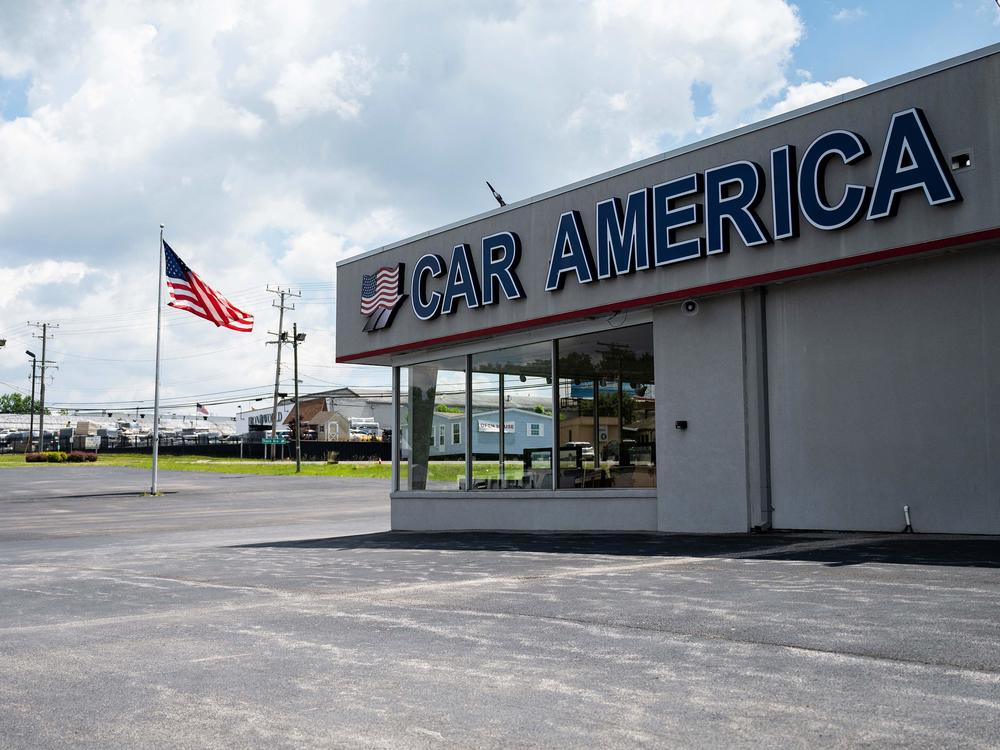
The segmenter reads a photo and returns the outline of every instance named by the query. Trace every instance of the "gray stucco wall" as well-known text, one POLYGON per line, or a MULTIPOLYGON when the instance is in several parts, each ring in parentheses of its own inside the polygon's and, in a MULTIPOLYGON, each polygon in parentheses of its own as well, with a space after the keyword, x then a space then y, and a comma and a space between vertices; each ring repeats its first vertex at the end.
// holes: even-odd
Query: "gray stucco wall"
POLYGON ((742 532, 748 530, 746 411, 744 380, 743 305, 740 292, 702 301, 697 316, 684 316, 677 304, 660 308, 654 312, 656 400, 658 528, 663 531, 706 532, 742 532), (689 422, 686 430, 674 429, 677 419, 689 422))
POLYGON ((552 497, 550 493, 541 492, 531 497, 491 494, 473 498, 450 498, 446 497, 406 498, 394 497, 391 506, 391 525, 394 530, 459 530, 474 529, 656 531, 656 499, 652 497, 552 497))
POLYGON ((1000 246, 775 287, 768 296, 772 480, 775 527, 900 531, 904 525, 902 506, 909 503, 916 531, 1000 534, 1000 246))

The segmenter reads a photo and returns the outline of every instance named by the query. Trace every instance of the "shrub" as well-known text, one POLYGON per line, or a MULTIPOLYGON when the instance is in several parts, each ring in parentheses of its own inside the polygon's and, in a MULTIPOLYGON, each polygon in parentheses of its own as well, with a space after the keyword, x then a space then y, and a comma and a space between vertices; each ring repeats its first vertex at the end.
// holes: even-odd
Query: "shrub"
POLYGON ((59 451, 49 451, 45 452, 37 452, 24 454, 26 462, 37 462, 60 463, 67 461, 67 453, 59 451))
POLYGON ((66 460, 69 462, 92 462, 97 461, 97 455, 95 452, 81 451, 72 451, 67 455, 66 460))

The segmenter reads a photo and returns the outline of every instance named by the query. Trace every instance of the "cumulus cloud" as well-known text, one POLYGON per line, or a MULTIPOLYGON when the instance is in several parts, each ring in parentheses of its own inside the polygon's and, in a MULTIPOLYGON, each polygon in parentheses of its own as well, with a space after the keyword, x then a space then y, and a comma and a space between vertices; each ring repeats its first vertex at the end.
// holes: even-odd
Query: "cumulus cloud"
POLYGON ((4 295, 0 299, 0 309, 6 308, 13 314, 16 305, 23 303, 22 295, 32 288, 56 284, 77 284, 95 270, 80 262, 44 260, 15 267, 0 267, 0 289, 4 289, 4 295))
MULTIPOLYGON (((315 0, 162 4, 87 0, 63 3, 10 3, 0 29, 0 78, 25 82, 24 109, 0 120, 0 266, 17 275, 30 264, 60 271, 59 281, 19 289, 19 304, 0 307, 0 336, 27 336, 23 319, 59 319, 61 368, 51 391, 53 400, 78 402, 151 397, 158 223, 165 222, 172 247, 208 282, 257 316, 257 334, 240 337, 173 310, 165 312, 164 356, 185 356, 165 361, 165 396, 266 384, 273 377, 273 350, 262 343, 277 322, 265 285, 283 283, 303 290, 293 317, 310 335, 301 357, 310 385, 387 383, 382 370, 334 366, 334 269, 337 259, 491 208, 493 201, 481 180, 487 176, 509 200, 517 200, 739 124, 778 99, 786 109, 845 90, 844 81, 789 86, 785 76, 804 28, 794 5, 784 0, 649 3, 636 0, 593 0, 589 3, 411 4, 326 3, 315 0), (700 99, 697 111, 690 92, 697 81, 700 99)), ((13 383, 15 366, 0 361, 0 378, 13 383)))
POLYGON ((309 115, 331 112, 345 119, 357 118, 361 110, 362 99, 371 93, 372 63, 361 52, 346 52, 336 51, 308 63, 293 61, 284 67, 276 84, 264 96, 274 104, 281 121, 295 122, 309 115))
POLYGON ((771 117, 787 112, 866 86, 867 82, 858 78, 847 76, 829 82, 811 81, 789 86, 786 90, 784 96, 764 113, 763 117, 771 117))

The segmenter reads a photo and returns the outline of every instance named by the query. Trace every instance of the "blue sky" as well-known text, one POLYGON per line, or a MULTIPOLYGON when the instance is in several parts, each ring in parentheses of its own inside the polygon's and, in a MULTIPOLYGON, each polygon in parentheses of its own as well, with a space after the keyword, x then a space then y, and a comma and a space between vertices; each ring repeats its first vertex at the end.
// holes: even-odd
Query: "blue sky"
POLYGON ((84 0, 43 3, 9 0, 0 19, 0 171, 0 336, 11 343, 0 354, 0 392, 30 387, 23 351, 34 344, 25 320, 60 322, 52 349, 61 363, 49 386, 50 400, 62 404, 118 405, 151 398, 158 224, 164 222, 171 245, 197 273, 258 319, 255 334, 236 336, 172 309, 165 314, 165 395, 180 404, 206 400, 204 393, 227 392, 216 411, 235 414, 237 401, 264 393, 273 379, 273 348, 263 344, 275 324, 266 285, 287 284, 304 290, 294 318, 310 338, 301 353, 306 390, 343 385, 387 385, 385 369, 335 365, 336 260, 490 209, 494 203, 482 180, 488 177, 510 203, 782 111, 783 112, 1000 41, 1000 10, 993 1, 851 3, 772 0, 594 0, 502 3, 492 0, 387 4, 321 0, 223 0, 205 5, 84 0))
POLYGON ((885 0, 855 4, 816 0, 798 3, 798 7, 807 31, 794 53, 795 65, 811 73, 814 79, 824 80, 852 74, 873 83, 1000 41, 1000 26, 996 22, 998 8, 992 0, 955 2, 944 0, 909 1, 885 0))

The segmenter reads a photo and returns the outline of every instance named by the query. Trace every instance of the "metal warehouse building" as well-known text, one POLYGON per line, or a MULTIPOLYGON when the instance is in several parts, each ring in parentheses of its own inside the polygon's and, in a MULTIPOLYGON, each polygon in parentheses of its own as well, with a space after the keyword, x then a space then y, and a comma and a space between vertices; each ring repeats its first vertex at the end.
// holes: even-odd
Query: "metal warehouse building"
POLYGON ((713 138, 338 263, 337 361, 392 366, 394 387, 392 526, 397 529, 566 529, 737 532, 760 528, 901 531, 908 505, 915 531, 999 534, 1000 523, 1000 44, 713 138), (463 447, 443 464, 443 444, 463 447))

